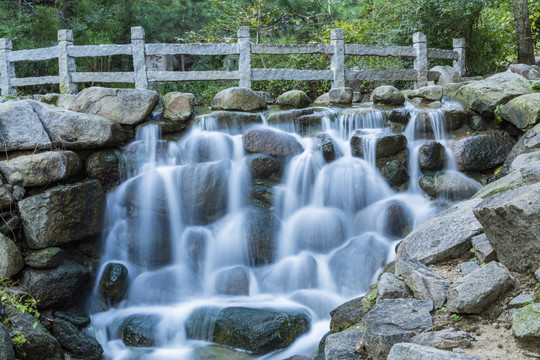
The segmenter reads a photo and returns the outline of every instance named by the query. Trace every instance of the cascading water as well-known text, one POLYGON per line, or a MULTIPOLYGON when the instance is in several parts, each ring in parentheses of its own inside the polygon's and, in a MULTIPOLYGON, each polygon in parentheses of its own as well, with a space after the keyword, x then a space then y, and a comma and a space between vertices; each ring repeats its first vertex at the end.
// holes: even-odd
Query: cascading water
MULTIPOLYGON (((410 159, 411 184, 408 192, 394 192, 375 167, 375 151, 365 148, 370 160, 352 157, 348 141, 356 129, 377 133, 386 125, 382 112, 371 108, 355 108, 341 112, 328 109, 321 118, 321 127, 334 144, 336 160, 326 161, 316 139, 294 135, 305 149, 301 154, 279 160, 285 165, 281 183, 274 186, 274 205, 270 210, 253 205, 251 194, 253 183, 246 159, 239 126, 221 126, 216 118, 206 114, 183 138, 175 142, 161 140, 157 125, 147 125, 139 130, 136 141, 125 147, 126 161, 131 169, 130 178, 108 195, 107 229, 100 275, 110 264, 121 264, 127 269, 129 286, 122 298, 104 300, 97 283, 91 303, 93 331, 104 348, 106 359, 213 359, 215 348, 206 339, 217 331, 212 321, 222 309, 241 307, 290 311, 307 315, 311 322, 308 330, 286 349, 258 356, 265 359, 281 359, 297 354, 314 356, 319 339, 328 331, 329 311, 349 299, 366 293, 385 263, 392 260, 396 243, 410 230, 433 215, 436 211, 419 191, 417 184, 419 172, 414 155, 410 159), (134 343, 127 327, 134 324, 149 334, 136 333, 134 343)), ((414 115, 406 131, 412 155, 422 142, 414 115)), ((434 110, 429 116, 436 139, 448 146, 443 124, 434 110)), ((214 358, 249 359, 257 356, 221 348, 229 353, 214 358)), ((278 124, 266 125, 266 118, 261 116, 262 127, 288 128, 278 124)))

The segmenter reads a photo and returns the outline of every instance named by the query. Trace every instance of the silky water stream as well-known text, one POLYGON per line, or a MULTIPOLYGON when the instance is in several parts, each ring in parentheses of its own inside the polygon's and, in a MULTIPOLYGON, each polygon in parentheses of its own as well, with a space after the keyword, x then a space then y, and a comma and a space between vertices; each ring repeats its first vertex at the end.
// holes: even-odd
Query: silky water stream
MULTIPOLYGON (((129 178, 108 195, 104 248, 98 279, 106 268, 118 263, 127 273, 127 289, 121 297, 111 300, 103 297, 96 286, 89 305, 92 316, 92 330, 104 349, 105 359, 283 359, 296 354, 315 356, 318 342, 329 329, 329 311, 348 300, 366 293, 385 264, 393 259, 395 246, 405 234, 441 209, 430 202, 417 185, 420 173, 417 158, 418 148, 429 136, 449 147, 443 113, 437 110, 429 110, 432 132, 417 128, 416 109, 408 105, 411 114, 409 124, 404 133, 408 139, 410 185, 408 191, 393 191, 375 166, 375 150, 378 132, 384 131, 386 120, 382 112, 370 106, 346 113, 338 108, 317 108, 322 120, 315 130, 324 131, 333 142, 336 158, 329 162, 324 158, 318 139, 296 134, 294 124, 268 123, 261 113, 261 126, 292 133, 305 149, 301 154, 280 160, 282 169, 279 183, 264 191, 273 193, 273 204, 266 209, 252 205, 254 187, 239 127, 223 127, 211 114, 202 116, 180 140, 164 141, 157 125, 148 125, 139 129, 136 140, 125 148, 124 152, 130 173, 129 178), (207 340, 214 330, 213 316, 222 309, 231 307, 270 309, 280 312, 300 314, 309 320, 309 329, 287 348, 262 355, 254 355, 217 347, 207 340), (364 159, 352 156, 349 140, 357 128, 365 132, 364 159), (125 332, 126 320, 141 331, 125 332)), ((447 171, 457 171, 452 160, 446 164, 447 171)))

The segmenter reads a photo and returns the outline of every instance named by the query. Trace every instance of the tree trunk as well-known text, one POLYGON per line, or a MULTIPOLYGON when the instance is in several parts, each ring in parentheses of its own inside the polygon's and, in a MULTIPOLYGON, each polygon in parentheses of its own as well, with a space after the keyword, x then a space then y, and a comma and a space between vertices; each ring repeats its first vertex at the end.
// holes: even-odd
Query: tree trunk
POLYGON ((518 55, 518 63, 533 65, 535 64, 534 50, 530 22, 529 17, 528 4, 527 0, 513 0, 513 9, 515 22, 516 40, 518 55))

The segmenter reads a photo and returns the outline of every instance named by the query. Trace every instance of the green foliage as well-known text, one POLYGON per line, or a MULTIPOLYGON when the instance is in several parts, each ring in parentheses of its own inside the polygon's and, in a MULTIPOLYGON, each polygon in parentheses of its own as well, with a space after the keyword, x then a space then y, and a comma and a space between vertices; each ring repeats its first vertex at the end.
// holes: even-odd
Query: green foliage
POLYGON ((459 315, 455 314, 451 314, 450 317, 450 319, 454 322, 454 326, 458 327, 460 325, 459 320, 460 322, 461 318, 459 315))

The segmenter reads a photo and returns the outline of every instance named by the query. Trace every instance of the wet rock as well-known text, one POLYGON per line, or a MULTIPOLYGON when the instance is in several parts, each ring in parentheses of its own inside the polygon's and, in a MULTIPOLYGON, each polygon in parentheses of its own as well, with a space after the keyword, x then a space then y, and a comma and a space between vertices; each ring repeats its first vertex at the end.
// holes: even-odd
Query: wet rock
POLYGON ((460 200, 467 199, 474 195, 482 186, 481 184, 474 180, 465 176, 459 172, 449 171, 448 171, 434 175, 424 175, 419 178, 419 187, 423 190, 432 198, 440 198, 452 200, 460 200))
POLYGON ((8 278, 16 274, 23 269, 24 265, 24 261, 18 246, 8 237, 0 233, 0 278, 8 278))
POLYGON ((485 233, 480 235, 476 236, 471 239, 472 246, 475 250, 474 254, 477 258, 479 263, 488 263, 497 260, 497 255, 485 233))
POLYGON ((300 355, 295 355, 286 359, 284 360, 312 360, 312 358, 306 356, 300 355))
POLYGON ((342 304, 330 312, 331 319, 330 324, 330 329, 331 333, 338 333, 352 326, 361 322, 366 313, 363 309, 362 301, 363 297, 359 297, 342 304))
POLYGON ((105 197, 99 181, 91 180, 75 184, 55 187, 40 194, 25 198, 19 202, 19 209, 29 249, 40 249, 87 238, 100 232, 102 227, 102 221, 105 204, 105 197))
POLYGON ((441 170, 444 168, 446 161, 446 151, 443 145, 438 142, 434 141, 428 141, 420 146, 418 156, 418 160, 421 171, 436 171, 441 170))
POLYGON ((353 93, 353 97, 352 102, 354 103, 358 103, 362 102, 363 94, 360 92, 354 91, 353 93))
POLYGON ((309 330, 310 317, 303 310, 282 310, 249 308, 237 306, 224 308, 202 307, 193 312, 185 324, 187 337, 192 339, 209 340, 224 345, 249 351, 255 354, 263 354, 289 346, 296 338, 309 330))
POLYGON ((273 206, 274 202, 274 192, 272 188, 268 186, 261 184, 257 184, 253 186, 252 197, 254 201, 254 204, 265 208, 269 210, 273 206))
POLYGON ((123 342, 126 346, 139 347, 150 347, 155 345, 157 340, 157 329, 160 319, 158 315, 142 314, 135 314, 129 316, 122 320, 120 327, 121 337, 123 342))
POLYGON ((80 312, 61 311, 57 311, 54 313, 54 317, 60 319, 64 320, 74 325, 78 328, 82 328, 88 326, 90 323, 90 317, 88 314, 80 312))
POLYGON ((512 326, 513 334, 519 339, 530 341, 531 340, 538 340, 540 337, 540 303, 532 303, 516 311, 513 315, 513 321, 512 326))
POLYGON ((60 265, 63 261, 64 257, 64 251, 57 247, 52 247, 44 249, 35 251, 30 251, 25 258, 25 264, 33 268, 40 269, 50 269, 55 268, 60 265))
POLYGON ((407 159, 395 159, 385 164, 382 170, 382 174, 387 181, 389 185, 395 187, 407 183, 409 179, 409 175, 407 169, 407 159))
POLYGON ((4 185, 0 184, 0 209, 4 209, 12 207, 11 206, 15 201, 12 194, 11 190, 12 190, 11 186, 7 185, 4 185))
POLYGON ((321 151, 326 162, 332 162, 336 157, 336 152, 334 144, 331 137, 327 134, 325 133, 321 133, 316 136, 316 138, 320 140, 321 151))
POLYGON ((377 289, 377 302, 386 299, 406 298, 411 297, 404 283, 398 278, 394 274, 388 273, 383 273, 379 279, 379 283, 377 289))
POLYGON ((0 359, 3 360, 15 360, 15 353, 11 339, 9 333, 2 323, 1 325, 0 323, 0 359))
POLYGON ((276 100, 276 104, 281 106, 285 106, 295 108, 299 108, 297 109, 304 108, 310 106, 311 102, 309 98, 306 93, 300 90, 292 90, 284 93, 279 96, 276 100))
POLYGON ((269 105, 274 103, 274 100, 271 94, 267 92, 263 91, 255 91, 255 93, 259 96, 269 105))
POLYGON ((0 103, 0 136, 0 145, 4 151, 24 150, 27 149, 32 150, 37 149, 50 148, 52 144, 50 139, 38 116, 34 111, 29 101, 11 101, 0 103))
POLYGON ((340 104, 351 104, 353 100, 353 93, 351 88, 345 87, 343 88, 332 88, 328 93, 328 97, 331 103, 340 104))
POLYGON ((95 152, 89 155, 85 162, 85 170, 87 178, 98 180, 105 190, 109 190, 119 184, 127 178, 127 170, 123 160, 121 152, 115 149, 110 150, 103 150, 95 152))
POLYGON ((233 87, 221 91, 213 98, 211 106, 212 110, 223 110, 252 111, 265 110, 267 106, 266 102, 254 92, 250 89, 238 87, 233 87))
POLYGON ((89 273, 87 269, 74 261, 66 259, 61 265, 53 269, 37 269, 27 268, 23 271, 22 276, 21 283, 27 288, 29 293, 37 300, 39 309, 58 308, 68 306, 76 302, 78 296, 81 290, 86 284, 89 278, 89 273))
POLYGON ((501 169, 498 173, 497 178, 503 177, 509 173, 512 162, 516 159, 517 156, 528 153, 535 152, 540 144, 540 123, 525 133, 516 143, 506 158, 505 162, 501 169))
POLYGON ((273 175, 281 172, 281 163, 275 158, 271 156, 263 154, 251 154, 253 155, 248 155, 245 159, 248 166, 253 177, 259 179, 265 179, 273 175))
POLYGON ((446 127, 448 131, 452 130, 456 130, 460 128, 467 121, 468 115, 464 110, 460 109, 441 109, 445 117, 446 127))
POLYGON ((187 141, 184 144, 184 153, 186 158, 193 162, 202 162, 217 161, 219 160, 233 158, 234 144, 232 139, 229 135, 219 132, 206 132, 198 134, 198 136, 189 137, 187 141))
POLYGON ((482 226, 475 217, 473 213, 473 208, 480 203, 483 199, 475 199, 462 202, 440 213, 421 225, 410 233, 403 241, 398 248, 397 252, 397 256, 401 258, 410 258, 418 260, 425 264, 431 264, 451 258, 460 256, 471 248, 471 238, 482 232, 482 226))
POLYGON ((165 119, 180 123, 178 130, 182 130, 186 128, 189 122, 188 121, 191 117, 194 111, 194 107, 196 103, 196 99, 194 95, 190 93, 172 92, 163 96, 163 103, 164 111, 163 116, 165 119))
POLYGON ((222 129, 227 130, 231 133, 242 132, 255 124, 262 124, 261 114, 257 113, 253 113, 233 111, 213 111, 211 113, 195 117, 195 121, 199 121, 200 125, 203 129, 222 129))
POLYGON ((329 93, 324 93, 316 99, 315 99, 313 103, 316 104, 329 104, 330 102, 330 100, 329 93))
POLYGON ((445 329, 445 330, 422 333, 415 336, 411 339, 411 342, 419 345, 432 347, 443 350, 451 350, 455 348, 469 348, 472 346, 472 342, 475 340, 473 336, 464 331, 458 331, 454 329, 445 329))
POLYGON ((295 137, 287 133, 272 129, 259 127, 260 128, 253 128, 245 132, 242 137, 245 150, 250 153, 261 153, 272 156, 289 156, 298 154, 304 151, 302 146, 295 137))
POLYGON ((447 309, 451 312, 477 314, 482 312, 489 306, 512 285, 514 280, 507 269, 502 264, 495 262, 491 262, 483 267, 457 280, 450 286, 447 296, 447 309))
POLYGON ((414 90, 408 93, 408 99, 419 98, 424 99, 430 101, 439 101, 442 99, 443 91, 443 87, 439 85, 431 85, 414 90))
POLYGON ((456 141, 453 145, 453 152, 458 166, 461 171, 487 170, 502 164, 505 160, 515 143, 510 136, 502 132, 491 132, 489 133, 479 134, 456 141))
POLYGON ((410 341, 408 340, 417 333, 430 328, 434 325, 430 313, 433 308, 431 301, 426 301, 410 299, 384 299, 377 304, 364 318, 365 328, 365 332, 363 344, 371 357, 375 360, 381 360, 386 358, 392 347, 397 343, 410 341))
POLYGON ((103 349, 96 339, 78 330, 76 326, 64 320, 56 318, 53 323, 53 332, 55 337, 66 351, 72 358, 90 360, 100 360, 103 352, 103 349))
MULTIPOLYGON (((386 132, 382 132, 375 135, 377 139, 376 150, 376 158, 383 158, 390 157, 397 154, 406 148, 407 144, 407 138, 402 134, 394 134, 386 132)), ((352 154, 357 157, 364 157, 362 142, 364 137, 372 135, 365 134, 367 133, 362 130, 356 130, 351 138, 350 143, 352 154)))
POLYGON ((317 112, 312 114, 300 116, 297 120, 298 124, 295 131, 299 134, 303 136, 312 136, 318 132, 322 131, 325 114, 322 112, 317 112))
POLYGON ((117 263, 108 263, 102 273, 98 287, 99 292, 104 296, 108 298, 118 298, 123 296, 127 288, 128 284, 128 270, 123 264, 117 263))
POLYGON ((397 238, 402 238, 408 234, 412 228, 413 222, 412 214, 410 212, 407 208, 405 203, 401 201, 397 200, 393 200, 384 211, 385 225, 385 229, 388 235, 397 238))
POLYGON ((408 124, 410 117, 410 110, 405 108, 399 108, 395 109, 392 109, 388 115, 387 114, 388 121, 406 125, 408 124))
POLYGON ((219 272, 216 276, 215 285, 216 289, 219 293, 231 295, 249 295, 249 278, 247 273, 244 267, 240 266, 236 266, 219 272))
POLYGON ((49 152, 11 157, 8 160, 0 161, 0 171, 8 183, 12 185, 19 185, 28 187, 48 185, 68 178, 78 173, 82 167, 80 158, 76 153, 69 151, 49 151, 49 152))
POLYGON ((192 353, 190 353, 190 360, 221 360, 225 359, 230 360, 253 360, 253 355, 247 353, 243 351, 237 351, 223 346, 213 345, 206 345, 208 346, 198 347, 194 348, 192 353))
POLYGON ((497 180, 490 183, 478 190, 478 192, 473 195, 472 198, 487 198, 497 194, 516 189, 526 185, 525 181, 520 171, 515 171, 497 180))
POLYGON ((293 124, 297 122, 300 117, 308 115, 312 115, 315 112, 313 108, 305 108, 301 109, 293 109, 277 111, 269 113, 267 116, 268 123, 275 124, 293 124))
POLYGON ((481 358, 459 353, 441 350, 430 347, 409 343, 400 343, 393 346, 388 356, 387 360, 430 360, 434 359, 441 360, 482 360, 481 358))
POLYGON ((326 338, 324 350, 325 360, 360 360, 362 359, 355 351, 356 344, 362 339, 363 331, 356 329, 351 329, 332 334, 326 338))
POLYGON ((462 274, 465 276, 479 269, 480 269, 480 267, 476 262, 472 261, 468 261, 460 264, 460 269, 462 274))
POLYGON ((159 95, 156 91, 136 89, 120 89, 97 87, 91 87, 85 89, 79 93, 71 105, 69 110, 95 115, 99 115, 123 125, 136 125, 140 123, 150 114, 157 104, 159 100, 159 95))
POLYGON ((437 85, 444 87, 449 84, 452 83, 458 83, 460 79, 459 72, 451 66, 445 65, 447 66, 437 66, 433 67, 430 71, 436 71, 440 73, 438 80, 436 82, 437 85))
POLYGON ((271 211, 255 206, 250 206, 244 214, 243 225, 245 240, 247 244, 249 260, 252 265, 258 265, 269 264, 275 259, 276 245, 276 235, 279 228, 279 220, 271 211))
POLYGON ((529 80, 540 80, 540 67, 536 66, 537 65, 517 64, 511 64, 509 70, 512 72, 520 75, 524 77, 529 80))
POLYGON ((536 183, 489 197, 475 207, 474 214, 481 224, 490 243, 495 250, 501 263, 514 271, 524 272, 528 269, 532 270, 537 269, 540 265, 540 183, 536 183))
POLYGON ((521 130, 526 131, 530 129, 540 122, 540 93, 534 93, 521 96, 515 98, 502 107, 500 115, 504 119, 511 123, 521 130))
POLYGON ((375 103, 379 104, 398 106, 403 105, 405 101, 404 95, 396 88, 392 86, 381 86, 374 89, 369 100, 375 103))

